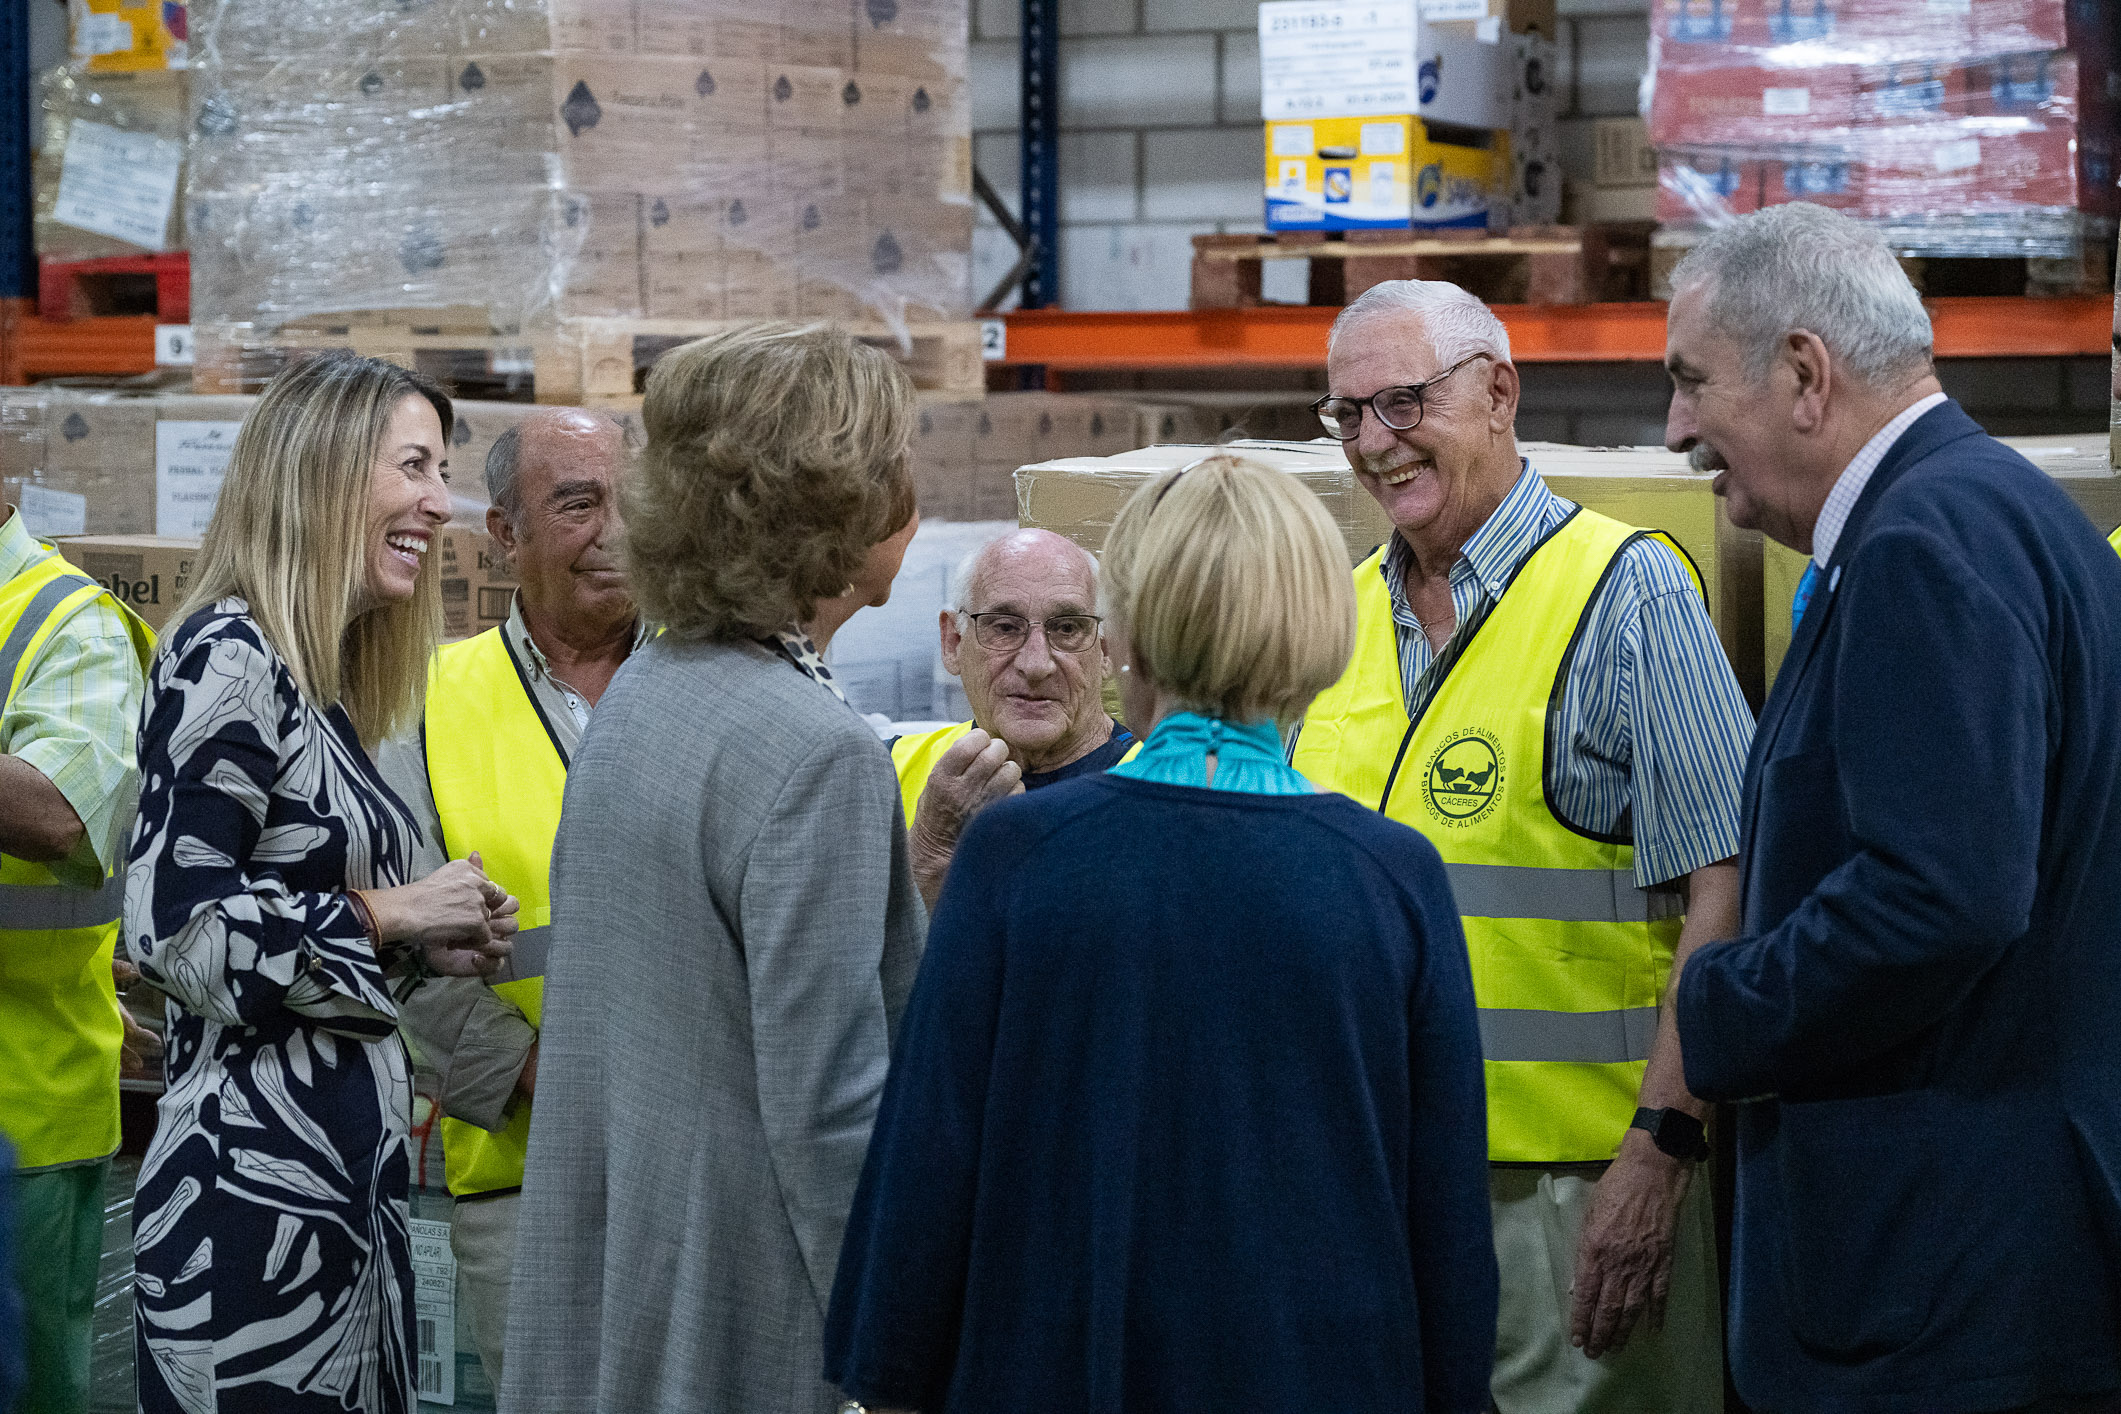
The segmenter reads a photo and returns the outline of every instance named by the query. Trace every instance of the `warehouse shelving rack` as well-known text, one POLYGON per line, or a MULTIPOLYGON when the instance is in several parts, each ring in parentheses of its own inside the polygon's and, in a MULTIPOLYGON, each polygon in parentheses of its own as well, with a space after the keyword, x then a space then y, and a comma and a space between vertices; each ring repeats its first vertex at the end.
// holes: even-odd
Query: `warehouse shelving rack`
MULTIPOLYGON (((1043 366, 1053 372, 1323 367, 1327 329, 1339 311, 1329 307, 1270 306, 1250 309, 1158 312, 1024 311, 1007 314, 1006 363, 1043 366)), ((2038 298, 1981 296, 1929 299, 1938 358, 2054 357, 2104 354, 2111 347, 2114 307, 2111 296, 2091 295, 2038 298)), ((1497 306, 1518 362, 1662 362, 1665 342, 1665 305, 1655 302, 1561 306, 1497 306)))

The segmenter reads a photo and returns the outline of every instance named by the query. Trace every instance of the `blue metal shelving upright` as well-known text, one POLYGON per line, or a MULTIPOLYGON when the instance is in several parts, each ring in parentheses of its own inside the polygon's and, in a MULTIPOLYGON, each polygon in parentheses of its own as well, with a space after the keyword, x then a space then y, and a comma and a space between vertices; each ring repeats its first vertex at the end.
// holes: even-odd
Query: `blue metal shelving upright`
POLYGON ((33 206, 29 120, 31 93, 31 6, 24 0, 0 0, 0 298, 27 298, 35 295, 36 281, 32 226, 33 206))
POLYGON ((1058 234, 1058 148, 1060 117, 1059 66, 1059 17, 1061 0, 1020 0, 1021 88, 1020 170, 1022 223, 1029 246, 1030 259, 1021 284, 1020 308, 1028 309, 1056 306, 1060 301, 1058 234))

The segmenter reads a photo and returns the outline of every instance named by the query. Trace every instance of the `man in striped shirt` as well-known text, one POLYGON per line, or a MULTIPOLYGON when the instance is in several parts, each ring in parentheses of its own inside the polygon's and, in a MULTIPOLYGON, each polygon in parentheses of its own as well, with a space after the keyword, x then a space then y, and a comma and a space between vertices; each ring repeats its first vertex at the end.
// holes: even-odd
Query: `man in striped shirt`
POLYGON ((1736 930, 1740 785, 1753 719, 1719 643, 1692 569, 1669 540, 1592 514, 1553 494, 1518 453, 1513 428, 1520 387, 1502 324, 1476 299, 1449 283, 1408 281, 1378 285, 1343 312, 1328 344, 1329 393, 1316 408, 1397 533, 1356 571, 1359 642, 1347 676, 1314 704, 1293 750, 1297 769, 1423 831, 1442 853, 1467 932, 1488 1075, 1491 1205, 1503 1289, 1492 1397, 1501 1412, 1559 1410, 1686 1414, 1722 1408, 1720 1302, 1707 1183, 1695 1181, 1707 1108, 1687 1093, 1665 983, 1693 947, 1736 930))

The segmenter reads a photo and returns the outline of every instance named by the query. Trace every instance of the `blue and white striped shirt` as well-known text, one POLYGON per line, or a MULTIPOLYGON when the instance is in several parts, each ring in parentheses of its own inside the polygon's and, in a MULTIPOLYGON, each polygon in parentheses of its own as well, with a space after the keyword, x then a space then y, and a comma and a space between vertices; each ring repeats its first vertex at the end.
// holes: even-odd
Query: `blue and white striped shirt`
MULTIPOLYGON (((1548 764, 1553 806, 1572 824, 1597 834, 1631 833, 1635 842, 1635 880, 1643 889, 1663 884, 1738 853, 1740 793, 1754 721, 1688 570, 1667 545, 1647 539, 1630 544, 1590 606, 1559 704, 1559 760, 1548 764)), ((1493 515, 1468 540, 1447 575, 1457 624, 1441 655, 1433 651, 1408 603, 1404 585, 1412 555, 1403 539, 1394 536, 1380 566, 1393 606, 1406 707, 1412 719, 1434 698, 1449 668, 1530 552, 1575 509, 1575 504, 1554 494, 1528 466, 1493 515)))

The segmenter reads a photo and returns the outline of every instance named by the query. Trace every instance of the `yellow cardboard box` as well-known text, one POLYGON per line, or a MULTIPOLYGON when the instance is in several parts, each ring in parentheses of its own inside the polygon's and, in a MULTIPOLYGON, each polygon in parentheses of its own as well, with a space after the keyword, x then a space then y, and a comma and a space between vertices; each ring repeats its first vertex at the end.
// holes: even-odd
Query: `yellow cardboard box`
POLYGON ((68 0, 72 56, 90 72, 97 73, 187 68, 187 9, 183 0, 68 0))
POLYGON ((1422 120, 1411 116, 1325 118, 1268 122, 1265 128, 1265 220, 1269 230, 1301 230, 1487 228, 1491 204, 1506 199, 1510 170, 1508 134, 1451 130, 1484 143, 1439 141, 1422 120))

